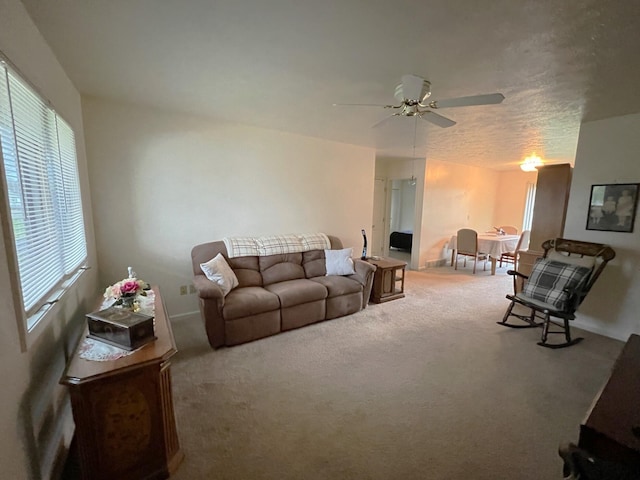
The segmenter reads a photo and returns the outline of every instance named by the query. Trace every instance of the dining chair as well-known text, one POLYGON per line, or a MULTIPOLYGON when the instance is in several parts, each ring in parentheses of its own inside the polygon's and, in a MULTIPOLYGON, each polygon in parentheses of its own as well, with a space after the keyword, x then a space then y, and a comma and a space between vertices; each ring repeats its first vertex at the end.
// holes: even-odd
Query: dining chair
POLYGON ((509 294, 505 297, 511 302, 502 320, 496 323, 513 328, 523 328, 542 327, 542 334, 538 345, 550 348, 564 348, 578 343, 582 338, 571 338, 569 322, 576 319, 575 312, 587 295, 609 261, 615 257, 615 252, 609 245, 560 238, 546 240, 542 245, 544 252, 543 257, 537 259, 529 276, 513 270, 507 272, 514 280, 514 294, 509 294), (563 334, 566 341, 559 343, 550 343, 547 338, 551 334, 563 334), (530 313, 526 315, 512 311, 517 304, 528 309, 530 313), (525 323, 509 323, 510 317, 514 317, 525 323), (518 278, 523 281, 523 286, 520 290, 517 285, 518 278))
POLYGON ((516 235, 518 234, 518 230, 516 227, 508 225, 503 225, 498 228, 501 230, 507 235, 516 235))
POLYGON ((457 231, 455 266, 456 271, 458 267, 458 259, 459 255, 463 255, 464 259, 464 265, 466 268, 466 261, 468 257, 472 257, 474 260, 473 273, 476 274, 476 265, 478 260, 484 260, 483 270, 486 270, 487 255, 478 251, 477 231, 470 229, 461 229, 457 231))
POLYGON ((499 261, 500 262, 499 266, 502 267, 503 262, 510 263, 514 265, 514 270, 518 271, 517 270, 517 264, 519 252, 523 251, 528 249, 530 237, 530 230, 524 230, 520 236, 517 244, 514 251, 506 252, 501 254, 499 261))

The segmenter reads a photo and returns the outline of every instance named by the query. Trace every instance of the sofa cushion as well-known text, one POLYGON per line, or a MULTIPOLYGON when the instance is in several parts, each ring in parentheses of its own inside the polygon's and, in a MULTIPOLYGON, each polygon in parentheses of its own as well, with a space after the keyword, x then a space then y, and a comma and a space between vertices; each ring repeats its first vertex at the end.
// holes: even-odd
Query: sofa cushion
POLYGON ((239 285, 241 287, 256 286, 262 286, 262 276, 260 272, 258 258, 257 256, 248 256, 244 257, 228 258, 228 265, 233 269, 238 279, 239 285))
POLYGON ((201 268, 207 278, 211 281, 219 285, 225 297, 231 290, 239 285, 238 280, 234 272, 227 263, 224 257, 220 252, 216 256, 207 262, 200 265, 201 268))
POLYGON ((355 313, 362 309, 363 303, 363 294, 359 292, 346 295, 342 295, 329 298, 326 301, 326 319, 331 319, 343 316, 349 314, 355 313))
POLYGON ((228 346, 236 345, 272 335, 280 333, 281 329, 281 313, 279 309, 274 311, 266 312, 241 318, 232 319, 224 322, 224 344, 228 346))
POLYGON ((342 276, 324 276, 312 278, 309 280, 322 284, 327 289, 329 298, 355 293, 361 293, 363 286, 358 282, 350 278, 342 276))
POLYGON ((282 331, 285 331, 322 321, 326 319, 326 300, 322 300, 314 301, 293 306, 281 309, 281 325, 282 331))
POLYGON ((291 254, 279 254, 259 257, 259 266, 262 277, 263 285, 268 285, 289 280, 305 278, 304 270, 302 266, 302 253, 295 253, 291 254))
POLYGON ((346 249, 334 250, 325 250, 326 270, 326 275, 350 275, 355 274, 354 266, 352 258, 353 250, 352 248, 344 248, 346 249))
POLYGON ((302 263, 305 273, 306 278, 310 279, 310 278, 322 276, 326 275, 326 269, 324 249, 320 250, 313 250, 303 253, 302 263))
POLYGON ((223 315, 226 320, 230 320, 280 309, 280 302, 277 295, 268 291, 261 287, 240 287, 233 290, 226 296, 223 308, 223 315))
POLYGON ((580 288, 587 279, 591 272, 591 269, 583 266, 578 266, 545 259, 538 259, 535 263, 529 278, 525 283, 521 295, 521 299, 528 297, 543 302, 552 308, 562 312, 568 307, 567 303, 570 298, 570 293, 580 288))
POLYGON ((305 279, 295 279, 276 283, 263 287, 267 290, 277 295, 280 300, 281 308, 285 308, 327 298, 328 293, 326 288, 320 283, 305 279))

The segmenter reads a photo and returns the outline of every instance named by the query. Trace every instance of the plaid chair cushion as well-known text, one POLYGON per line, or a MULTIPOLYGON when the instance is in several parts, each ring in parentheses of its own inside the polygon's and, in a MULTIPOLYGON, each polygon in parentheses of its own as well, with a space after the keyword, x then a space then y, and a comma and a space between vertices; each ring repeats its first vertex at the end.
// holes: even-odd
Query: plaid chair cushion
POLYGON ((552 306, 559 311, 565 311, 570 295, 569 293, 579 288, 588 278, 592 270, 583 266, 572 265, 553 260, 543 259, 536 260, 536 262, 529 278, 526 282, 522 291, 522 295, 543 302, 552 306))

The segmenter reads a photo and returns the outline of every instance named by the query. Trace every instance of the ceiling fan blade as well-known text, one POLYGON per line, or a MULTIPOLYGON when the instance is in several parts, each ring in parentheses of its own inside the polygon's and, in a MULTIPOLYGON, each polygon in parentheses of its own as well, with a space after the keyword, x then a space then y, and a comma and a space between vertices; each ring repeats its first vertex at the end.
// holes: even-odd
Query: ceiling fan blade
POLYGON ((499 93, 494 93, 492 94, 487 94, 454 98, 451 99, 439 100, 429 102, 429 108, 444 108, 464 106, 484 105, 501 103, 505 98, 503 94, 499 93))
POLYGON ((391 120, 399 116, 397 114, 393 114, 387 117, 386 117, 372 126, 371 128, 377 129, 382 127, 386 125, 391 122, 391 120))
POLYGON ((342 103, 335 103, 331 105, 335 106, 333 107, 340 106, 358 106, 373 107, 392 108, 400 108, 400 106, 391 105, 377 104, 362 104, 342 103))
POLYGON ((411 100, 420 101, 424 97, 425 79, 422 78, 415 75, 407 74, 402 76, 402 95, 404 99, 411 100))
POLYGON ((424 120, 444 128, 450 127, 456 124, 456 122, 450 119, 431 111, 425 111, 420 114, 420 118, 424 120))

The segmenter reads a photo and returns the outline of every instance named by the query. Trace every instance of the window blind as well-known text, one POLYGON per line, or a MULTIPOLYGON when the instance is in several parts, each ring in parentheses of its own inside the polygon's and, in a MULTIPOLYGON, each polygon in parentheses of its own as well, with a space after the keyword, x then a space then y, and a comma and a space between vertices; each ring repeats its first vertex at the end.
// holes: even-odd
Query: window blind
POLYGON ((14 238, 21 292, 25 311, 28 316, 40 308, 53 290, 59 287, 64 280, 76 272, 86 258, 87 254, 74 133, 70 126, 51 109, 30 86, 5 64, 0 62, 0 133, 7 196, 14 238))

